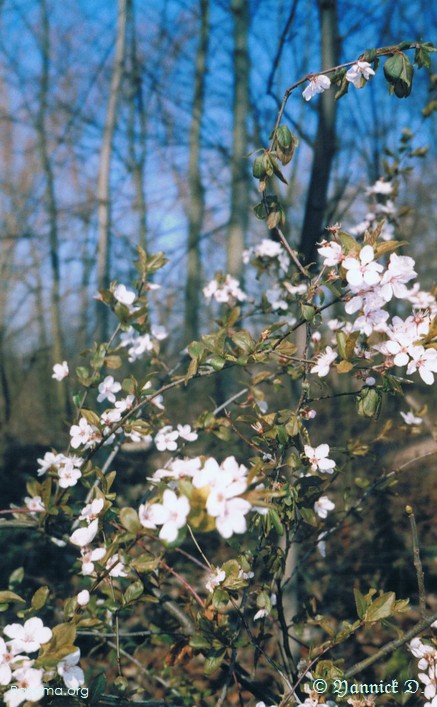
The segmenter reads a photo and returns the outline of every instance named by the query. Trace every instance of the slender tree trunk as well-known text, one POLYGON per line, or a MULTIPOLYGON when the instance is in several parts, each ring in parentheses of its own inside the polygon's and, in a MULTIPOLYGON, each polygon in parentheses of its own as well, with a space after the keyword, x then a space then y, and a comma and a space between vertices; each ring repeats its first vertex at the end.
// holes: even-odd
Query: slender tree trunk
POLYGON ((138 214, 138 243, 145 251, 147 247, 147 208, 145 196, 146 159, 147 139, 147 116, 144 105, 143 84, 137 46, 134 0, 127 0, 127 27, 129 35, 129 70, 130 96, 128 122, 129 161, 135 192, 136 210, 138 214))
MULTIPOLYGON (((64 357, 64 352, 60 308, 60 283, 61 277, 60 268, 58 222, 53 166, 50 157, 47 134, 47 116, 50 70, 50 33, 49 18, 46 0, 40 0, 41 20, 41 58, 42 64, 39 88, 39 105, 36 120, 36 129, 39 153, 45 181, 45 194, 49 232, 49 249, 52 280, 51 285, 51 302, 50 306, 51 318, 52 352, 53 362, 61 362, 64 357)), ((56 386, 59 411, 62 415, 68 412, 68 398, 66 386, 56 386)))
POLYGON ((231 0, 231 7, 234 23, 234 86, 233 109, 233 138, 231 188, 231 204, 227 256, 227 271, 237 278, 241 278, 242 270, 242 256, 248 224, 248 208, 250 193, 250 186, 246 156, 247 152, 247 118, 249 111, 249 80, 250 68, 248 48, 248 33, 250 21, 249 10, 249 3, 245 0, 231 0))
MULTIPOLYGON (((113 138, 116 126, 117 108, 123 78, 126 40, 127 0, 118 0, 118 14, 115 56, 101 150, 97 188, 98 210, 98 243, 97 266, 97 281, 98 289, 107 289, 110 283, 111 220, 110 197, 110 173, 113 138)), ((96 328, 97 338, 101 341, 108 338, 109 315, 108 309, 97 302, 97 324, 96 328)))
POLYGON ((201 173, 201 127, 204 104, 206 66, 207 60, 209 25, 209 0, 199 0, 200 20, 199 42, 196 55, 194 93, 189 141, 189 160, 188 181, 189 191, 188 214, 188 229, 187 278, 185 294, 185 323, 184 328, 186 342, 197 339, 199 334, 199 322, 201 271, 200 241, 205 205, 204 190, 201 173))
MULTIPOLYGON (((334 91, 330 90, 320 95, 318 126, 313 158, 312 168, 299 249, 307 263, 315 261, 317 256, 316 243, 322 237, 323 232, 329 182, 332 164, 336 149, 336 133, 335 129, 336 117, 336 104, 334 100, 334 91)), ((318 5, 320 18, 322 69, 337 65, 339 57, 339 45, 338 24, 336 0, 318 0, 318 5)))

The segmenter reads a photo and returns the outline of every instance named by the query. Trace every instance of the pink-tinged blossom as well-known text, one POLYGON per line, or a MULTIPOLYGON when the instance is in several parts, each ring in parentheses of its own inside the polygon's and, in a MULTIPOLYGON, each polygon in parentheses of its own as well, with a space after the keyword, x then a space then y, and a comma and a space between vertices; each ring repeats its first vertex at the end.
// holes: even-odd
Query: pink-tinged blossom
POLYGON ((324 259, 323 265, 329 267, 333 267, 337 265, 342 262, 344 256, 341 245, 335 242, 322 241, 318 250, 319 255, 324 259))
POLYGON ((211 572, 208 576, 207 580, 205 583, 205 587, 208 592, 213 592, 215 588, 221 584, 226 578, 226 572, 219 567, 218 567, 211 571, 211 572))
POLYGON ((128 577, 125 566, 122 561, 118 553, 116 553, 110 557, 106 564, 106 569, 109 570, 109 575, 112 577, 128 577))
POLYGON ((371 245, 366 245, 360 251, 359 258, 348 256, 343 262, 343 266, 347 271, 346 278, 349 284, 355 291, 359 290, 366 285, 370 287, 378 284, 381 278, 379 273, 383 271, 383 266, 374 261, 374 251, 371 245))
POLYGON ((85 520, 89 523, 95 520, 103 509, 104 505, 104 499, 100 498, 96 498, 90 503, 85 506, 82 510, 79 516, 79 520, 85 520))
POLYGON ((69 367, 67 361, 63 361, 62 363, 58 363, 53 366, 53 373, 52 378, 59 382, 66 378, 69 374, 69 367))
POLYGON ((121 303, 129 307, 132 305, 136 298, 136 294, 134 291, 130 290, 123 284, 118 284, 115 288, 113 293, 116 300, 121 303))
POLYGON ((38 670, 28 666, 24 666, 17 669, 13 672, 14 686, 3 695, 4 701, 8 707, 17 707, 23 702, 39 702, 44 696, 45 692, 42 680, 43 676, 43 670, 39 669, 38 670))
POLYGON ((408 365, 407 374, 409 375, 417 371, 424 382, 428 385, 432 385, 434 382, 434 373, 437 373, 437 350, 432 348, 425 349, 423 346, 411 346, 408 351, 408 352, 412 359, 408 365))
POLYGON ((310 369, 311 373, 316 373, 320 377, 324 377, 328 375, 330 367, 333 362, 337 357, 337 353, 329 346, 327 346, 324 352, 318 355, 316 359, 316 364, 310 369))
POLYGON ((86 448, 91 446, 95 440, 97 430, 87 422, 85 416, 80 418, 78 425, 72 425, 70 429, 71 442, 71 446, 74 450, 82 446, 86 448))
POLYGON ((70 689, 76 690, 83 685, 85 679, 83 670, 78 665, 80 658, 80 649, 78 649, 61 660, 57 665, 57 674, 63 678, 65 686, 70 689))
POLYGON ((5 626, 3 633, 7 636, 12 639, 12 649, 14 653, 24 652, 25 653, 31 653, 39 650, 41 645, 46 643, 52 638, 52 632, 50 628, 44 626, 42 620, 37 617, 32 617, 26 621, 23 625, 16 623, 5 626))
POLYGON ((156 525, 153 519, 154 512, 153 510, 153 504, 141 504, 139 508, 139 512, 138 514, 140 523, 144 528, 149 529, 156 529, 156 525))
POLYGON ((135 402, 135 396, 133 395, 129 395, 125 398, 115 402, 115 407, 119 413, 123 414, 122 413, 132 409, 133 406, 135 402))
POLYGON ((363 61, 359 61, 349 69, 346 74, 346 80, 352 83, 357 88, 362 88, 371 77, 375 75, 375 71, 371 67, 370 63, 363 61))
POLYGON ((98 385, 99 394, 97 398, 97 402, 102 402, 107 399, 109 402, 114 403, 116 399, 115 394, 121 390, 121 384, 114 380, 113 376, 106 376, 104 380, 98 385))
POLYGON ((66 488, 75 486, 81 476, 81 471, 71 463, 66 463, 59 468, 58 472, 59 484, 60 488, 66 488))
POLYGON ((88 546, 96 536, 98 531, 98 520, 96 519, 86 527, 82 527, 75 530, 69 538, 71 543, 82 548, 88 546))
POLYGON ((179 436, 179 432, 171 427, 172 426, 167 425, 162 428, 157 434, 154 439, 155 444, 158 451, 175 451, 177 448, 177 440, 179 436))
POLYGON ((26 496, 24 499, 25 504, 31 513, 37 513, 45 511, 45 506, 42 500, 41 496, 37 496, 31 497, 26 496))
POLYGON ((415 263, 412 257, 404 256, 399 256, 395 253, 391 253, 388 267, 381 280, 379 292, 386 302, 390 301, 393 296, 402 300, 408 292, 405 284, 416 277, 417 274, 414 269, 415 263))
POLYGON ((314 504, 314 511, 320 518, 325 519, 328 513, 329 512, 335 509, 335 504, 326 496, 321 496, 314 504))
POLYGON ((46 452, 43 458, 38 458, 37 461, 40 466, 37 473, 39 477, 40 476, 46 473, 50 469, 58 469, 59 464, 61 463, 64 458, 64 454, 56 454, 52 452, 46 452))
POLYGON ((96 548, 92 550, 84 546, 81 550, 82 574, 85 576, 89 576, 93 574, 94 570, 94 563, 98 562, 104 558, 106 554, 106 548, 96 548))
POLYGON ((173 490, 166 489, 163 495, 162 504, 152 504, 151 509, 151 519, 157 526, 162 525, 159 535, 160 539, 170 543, 175 541, 181 528, 185 527, 187 517, 190 511, 190 504, 186 496, 177 497, 173 490))
POLYGON ((363 314, 355 319, 353 326, 353 330, 369 336, 375 331, 378 332, 382 332, 386 330, 386 323, 389 317, 389 313, 387 311, 379 309, 366 311, 366 307, 363 314))
POLYGON ((322 444, 314 448, 309 445, 304 445, 304 452, 310 463, 312 472, 317 471, 323 473, 332 473, 336 465, 334 461, 328 458, 330 449, 328 444, 322 444))
POLYGON ((406 413, 400 410, 400 414, 407 425, 418 425, 422 424, 423 420, 421 417, 415 416, 413 411, 409 411, 406 413))
POLYGON ((322 74, 312 77, 303 92, 302 95, 305 100, 308 101, 314 96, 322 93, 330 88, 331 82, 328 76, 322 74))

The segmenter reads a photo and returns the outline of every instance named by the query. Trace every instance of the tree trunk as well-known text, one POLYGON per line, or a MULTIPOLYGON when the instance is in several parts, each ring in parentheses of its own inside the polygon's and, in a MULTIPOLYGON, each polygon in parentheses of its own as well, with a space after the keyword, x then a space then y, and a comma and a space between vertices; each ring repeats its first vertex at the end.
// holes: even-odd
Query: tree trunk
MULTIPOLYGON (((49 85, 50 61, 50 32, 49 19, 46 0, 41 0, 40 4, 41 14, 41 57, 42 65, 39 89, 39 103, 35 126, 37 135, 38 147, 42 168, 45 180, 45 194, 49 232, 49 245, 51 272, 52 277, 50 310, 51 316, 52 356, 53 363, 60 362, 64 359, 64 352, 60 310, 60 277, 59 242, 57 208, 55 191, 53 166, 50 158, 46 125, 49 85)), ((59 412, 62 416, 68 412, 68 402, 67 387, 63 385, 56 387, 59 412)))
MULTIPOLYGON (((110 174, 113 137, 116 125, 117 107, 123 78, 126 40, 127 0, 118 0, 118 13, 115 57, 104 129, 100 159, 97 189, 98 209, 98 243, 97 266, 97 281, 98 289, 108 289, 110 282, 111 218, 110 201, 110 174)), ((98 341, 108 339, 109 315, 108 309, 97 302, 97 324, 96 329, 98 341)))
POLYGON ((201 277, 201 266, 200 243, 205 204, 204 191, 201 173, 201 127, 204 104, 206 64, 207 60, 209 25, 209 0, 199 0, 200 20, 199 42, 196 55, 194 92, 189 140, 189 158, 188 181, 189 190, 188 215, 187 279, 185 293, 185 321, 184 330, 186 343, 199 337, 199 320, 201 277))
POLYGON ((242 272, 242 256, 248 224, 250 188, 246 155, 247 155, 247 118, 249 111, 249 79, 250 69, 248 49, 248 33, 250 20, 249 11, 249 3, 245 0, 232 0, 231 7, 234 23, 234 86, 233 109, 233 138, 231 188, 231 206, 228 238, 227 261, 227 271, 240 280, 242 272))
POLYGON ((129 165, 132 175, 135 192, 135 204, 138 215, 138 243, 145 251, 147 247, 147 209, 145 195, 146 153, 147 141, 147 116, 144 105, 143 84, 137 47, 134 0, 128 0, 127 7, 127 26, 129 37, 129 102, 128 125, 129 165))
MULTIPOLYGON (((330 174, 334 155, 336 150, 336 133, 335 129, 336 113, 336 106, 333 89, 320 95, 318 126, 313 159, 312 168, 299 249, 303 256, 306 263, 314 262, 317 256, 316 245, 323 233, 325 215, 330 174)), ((325 69, 338 64, 339 54, 339 42, 336 0, 318 0, 318 4, 320 19, 322 68, 325 69)))

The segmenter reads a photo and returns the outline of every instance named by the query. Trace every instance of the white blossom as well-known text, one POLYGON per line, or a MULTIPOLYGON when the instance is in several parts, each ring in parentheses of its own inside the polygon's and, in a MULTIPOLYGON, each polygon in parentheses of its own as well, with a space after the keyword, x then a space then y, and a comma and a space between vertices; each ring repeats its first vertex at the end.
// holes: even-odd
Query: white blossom
POLYGON ((374 261, 374 251, 371 245, 366 245, 360 251, 359 258, 349 256, 343 261, 343 265, 347 272, 346 278, 349 284, 355 291, 365 286, 372 286, 378 284, 381 278, 379 273, 383 270, 383 266, 374 261))
POLYGON ((84 547, 90 544, 97 534, 98 530, 98 520, 96 519, 86 527, 82 527, 75 530, 69 538, 71 543, 80 547, 84 547))
POLYGON ((393 191, 393 185, 389 182, 384 181, 383 179, 379 179, 371 186, 366 188, 366 193, 370 195, 390 195, 393 191))
POLYGON ((302 93, 302 95, 307 102, 315 95, 322 93, 326 90, 330 88, 331 82, 328 76, 322 74, 322 75, 315 76, 310 79, 309 83, 302 93))
POLYGON ((53 366, 53 373, 52 378, 60 382, 69 375, 69 367, 67 361, 63 361, 62 363, 58 363, 53 366))
POLYGON ((314 510, 319 517, 323 519, 327 517, 328 512, 334 510, 335 504, 326 496, 321 496, 314 504, 314 510))
POLYGON ((322 444, 314 448, 309 445, 304 445, 304 453, 310 462, 312 471, 318 471, 324 473, 332 473, 336 462, 328 458, 330 449, 328 444, 322 444))
POLYGON ((84 672, 78 665, 80 658, 80 649, 78 649, 61 660, 57 665, 57 669, 58 675, 62 677, 67 688, 73 689, 77 689, 84 684, 84 672))
POLYGON ((13 671, 14 685, 3 696, 4 701, 8 707, 18 707, 23 701, 34 702, 38 702, 44 697, 44 687, 42 682, 43 670, 33 668, 25 665, 13 671))
POLYGON ((154 439, 155 444, 158 451, 175 451, 177 448, 177 440, 179 436, 179 432, 171 427, 172 426, 167 425, 162 428, 157 434, 154 439))
POLYGON ((400 414, 404 420, 404 422, 408 425, 418 425, 422 424, 423 420, 421 417, 415 416, 413 411, 409 411, 406 413, 402 411, 401 410, 400 414))
POLYGON ((325 240, 321 242, 318 248, 318 254, 325 259, 323 265, 328 267, 332 267, 338 264, 343 260, 344 256, 341 245, 335 242, 329 242, 325 240))
POLYGON ((32 513, 45 512, 45 506, 42 500, 41 496, 37 496, 31 497, 25 496, 24 501, 26 506, 32 513))
POLYGON ((3 630, 5 635, 12 639, 13 651, 16 653, 23 651, 25 653, 31 653, 39 650, 40 646, 48 642, 52 636, 52 632, 50 628, 44 626, 42 620, 38 617, 32 617, 26 621, 23 625, 16 623, 7 625, 3 630))
POLYGON ((98 432, 94 427, 89 424, 85 417, 81 417, 77 425, 72 425, 70 429, 71 442, 71 446, 74 450, 83 445, 86 448, 92 445, 96 438, 96 432, 98 432))
POLYGON ((221 584, 225 580, 226 576, 226 572, 219 567, 217 567, 208 575, 208 579, 205 583, 205 587, 208 592, 213 592, 215 588, 221 584))
POLYGON ((99 514, 103 509, 104 505, 104 498, 96 498, 90 503, 85 506, 82 510, 79 516, 79 520, 85 520, 89 523, 97 518, 99 514))
POLYGON ((130 290, 123 284, 118 284, 115 288, 113 293, 116 300, 125 305, 129 307, 131 306, 136 298, 136 294, 134 291, 130 290))
POLYGON ((97 402, 102 402, 107 399, 110 403, 115 403, 115 394, 121 390, 121 384, 114 380, 113 376, 106 376, 104 380, 98 385, 99 394, 97 398, 97 402))
POLYGON ((362 88, 371 77, 371 76, 375 75, 375 71, 371 67, 370 63, 363 61, 359 61, 349 69, 346 74, 346 80, 352 83, 357 88, 362 88))
POLYGON ((408 365, 407 372, 408 375, 417 371, 424 382, 428 385, 432 385, 434 382, 434 373, 437 373, 437 350, 430 348, 426 349, 422 346, 411 346, 408 351, 408 352, 412 359, 408 365))
POLYGON ((203 289, 203 293, 206 299, 209 300, 213 298, 220 303, 227 303, 232 305, 237 301, 245 301, 247 298, 246 294, 241 290, 239 282, 235 278, 228 274, 227 274, 223 281, 211 280, 203 289))
POLYGON ((319 354, 316 360, 316 364, 310 369, 311 373, 317 373, 319 377, 324 377, 328 375, 331 365, 336 358, 338 354, 329 346, 327 346, 324 353, 319 354))
POLYGON ((175 541, 178 535, 179 530, 185 526, 187 517, 190 511, 190 505, 186 496, 177 497, 173 490, 166 489, 163 495, 162 504, 152 504, 151 509, 151 519, 157 526, 162 525, 159 536, 163 540, 170 543, 175 541))
POLYGON ((177 424, 177 430, 179 437, 189 442, 197 440, 198 435, 195 431, 191 429, 191 426, 187 424, 185 425, 177 424))
POLYGON ((77 600, 78 605, 82 607, 86 606, 88 604, 90 600, 90 593, 88 590, 84 589, 78 593, 76 598, 77 600))

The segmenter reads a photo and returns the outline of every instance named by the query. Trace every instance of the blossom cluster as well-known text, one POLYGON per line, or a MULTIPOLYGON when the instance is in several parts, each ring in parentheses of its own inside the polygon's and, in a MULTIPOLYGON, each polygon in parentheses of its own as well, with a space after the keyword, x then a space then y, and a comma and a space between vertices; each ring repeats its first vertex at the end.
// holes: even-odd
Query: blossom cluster
MULTIPOLYGON (((346 314, 356 315, 354 321, 345 325, 343 329, 345 333, 357 332, 361 335, 369 337, 376 332, 379 336, 379 341, 368 346, 366 351, 358 343, 355 350, 356 355, 366 358, 375 372, 381 372, 394 366, 405 367, 408 375, 417 371, 422 380, 430 386, 434 380, 434 375, 437 371, 437 352, 434 348, 425 346, 437 308, 432 296, 425 298, 418 288, 408 289, 406 284, 416 277, 414 260, 410 257, 391 253, 387 265, 377 262, 375 248, 368 243, 355 252, 346 252, 341 244, 334 241, 330 243, 324 241, 318 249, 326 267, 340 267, 340 272, 348 284, 349 294, 345 306, 346 314), (404 319, 395 315, 390 322, 390 314, 384 307, 394 298, 410 301, 414 312, 404 319), (372 361, 379 354, 383 356, 383 363, 372 361), (426 309, 421 310, 420 305, 424 300, 427 304, 426 309)), ((311 371, 322 377, 326 375, 338 354, 329 347, 319 357, 311 371)))
MULTIPOLYGON (((358 61, 346 72, 345 77, 348 82, 353 84, 357 88, 363 88, 370 79, 375 73, 369 62, 363 61, 358 61)), ((325 74, 319 74, 311 77, 308 84, 302 94, 303 98, 307 101, 311 100, 315 95, 320 94, 329 89, 331 85, 331 79, 325 74)))
MULTIPOLYGON (((34 667, 36 657, 29 657, 40 650, 41 646, 47 644, 53 636, 51 629, 44 625, 40 617, 33 617, 26 620, 24 624, 14 623, 6 625, 3 630, 3 634, 8 640, 0 637, 0 686, 12 686, 2 695, 7 707, 18 707, 23 701, 34 702, 40 701, 44 695, 44 680, 52 679, 53 673, 45 673, 43 669, 34 667)), ((57 674, 62 677, 66 687, 76 689, 84 683, 84 674, 78 663, 81 655, 78 649, 57 663, 56 668, 57 674)))
MULTIPOLYGON (((418 676, 424 687, 424 695, 427 700, 424 707, 437 707, 437 648, 433 645, 423 643, 420 638, 416 637, 410 642, 409 647, 414 657, 418 659, 418 667, 420 671, 418 676)), ((437 628, 437 622, 435 622, 432 627, 437 628)))
POLYGON ((191 508, 190 500, 183 494, 179 496, 175 493, 180 480, 189 480, 192 489, 202 490, 201 498, 208 515, 214 519, 215 526, 223 538, 230 538, 234 533, 241 534, 247 530, 246 516, 252 508, 252 504, 242 496, 248 488, 248 469, 236 461, 235 456, 228 457, 220 464, 212 457, 203 460, 199 457, 188 459, 177 459, 172 461, 167 468, 158 469, 151 479, 156 482, 167 480, 168 485, 163 494, 162 503, 151 503, 141 504, 139 510, 139 519, 144 528, 155 529, 160 526, 159 538, 167 542, 173 542, 177 537, 179 532, 186 524, 191 508))
POLYGON ((207 284, 203 289, 204 296, 207 300, 211 300, 213 298, 220 303, 226 303, 232 305, 238 302, 242 302, 246 300, 247 296, 241 288, 238 280, 230 275, 228 274, 224 277, 218 276, 207 284))

